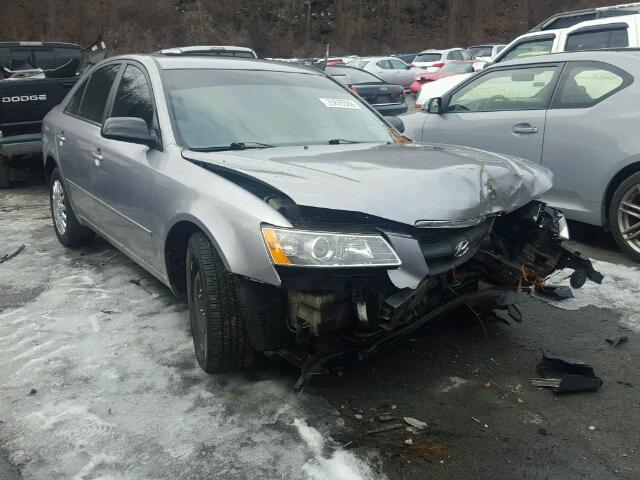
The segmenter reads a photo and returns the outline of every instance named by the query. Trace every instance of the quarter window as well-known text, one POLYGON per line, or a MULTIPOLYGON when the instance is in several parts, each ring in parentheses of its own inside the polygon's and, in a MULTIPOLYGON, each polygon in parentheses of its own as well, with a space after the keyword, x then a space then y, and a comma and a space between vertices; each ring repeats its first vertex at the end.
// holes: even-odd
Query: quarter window
POLYGON ((447 57, 448 60, 463 60, 463 57, 460 51, 453 51, 449 53, 447 57))
POLYGON ((619 71, 614 71, 604 65, 579 65, 571 65, 565 72, 554 101, 554 107, 561 108, 586 108, 592 106, 621 89, 627 84, 625 72, 619 71))
POLYGON ((114 80, 120 67, 120 64, 113 64, 101 68, 91 75, 79 111, 79 116, 91 121, 101 124, 103 119, 107 99, 114 80))
POLYGON ((134 117, 143 118, 147 124, 150 129, 153 123, 154 110, 151 91, 144 74, 140 68, 132 65, 127 65, 117 90, 111 114, 110 117, 134 117))
POLYGON ((388 60, 389 63, 393 69, 402 70, 406 69, 407 65, 403 62, 399 60, 388 60))
POLYGON ((522 69, 504 70, 493 71, 482 76, 453 94, 449 102, 448 110, 452 112, 475 112, 498 111, 542 109, 547 108, 553 90, 555 74, 557 70, 555 66, 522 69))
POLYGON ((66 109, 65 107, 65 112, 73 115, 77 115, 80 104, 88 82, 86 79, 79 87, 74 94, 71 99, 68 103, 66 109))
POLYGON ((547 37, 539 39, 541 38, 521 42, 516 45, 503 56, 499 61, 503 61, 523 58, 551 53, 554 39, 553 37, 547 37))
POLYGON ((567 39, 565 49, 567 51, 575 51, 624 47, 628 47, 628 36, 626 27, 612 28, 581 31, 570 34, 567 39))

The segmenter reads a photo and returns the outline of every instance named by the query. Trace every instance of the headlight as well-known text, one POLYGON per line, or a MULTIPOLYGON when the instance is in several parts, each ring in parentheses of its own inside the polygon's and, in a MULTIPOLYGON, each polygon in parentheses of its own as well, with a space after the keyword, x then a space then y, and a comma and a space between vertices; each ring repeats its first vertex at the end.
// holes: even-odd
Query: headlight
POLYGON ((319 232, 269 227, 262 227, 262 234, 274 265, 318 267, 388 267, 401 265, 401 261, 386 240, 378 235, 341 234, 337 233, 319 232))

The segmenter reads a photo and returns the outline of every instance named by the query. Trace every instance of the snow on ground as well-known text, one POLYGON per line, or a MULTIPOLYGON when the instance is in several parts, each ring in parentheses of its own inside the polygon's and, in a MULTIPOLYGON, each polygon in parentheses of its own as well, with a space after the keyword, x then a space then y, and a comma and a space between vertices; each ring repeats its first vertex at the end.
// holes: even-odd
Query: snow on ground
MULTIPOLYGON (((580 289, 573 289, 574 298, 550 303, 560 308, 571 310, 576 310, 589 305, 605 308, 614 309, 621 315, 620 323, 636 332, 640 332, 640 269, 601 261, 593 261, 594 268, 605 276, 601 286, 589 281, 580 289)), ((549 284, 569 285, 569 277, 571 270, 559 272, 550 279, 549 284)))
POLYGON ((376 459, 362 459, 347 451, 330 451, 322 437, 342 422, 337 414, 326 402, 308 393, 300 397, 291 392, 294 379, 270 370, 244 375, 206 375, 195 361, 185 305, 177 301, 165 287, 103 241, 85 250, 66 251, 55 238, 44 192, 15 191, 0 192, 0 256, 26 243, 25 251, 0 266, 0 447, 8 451, 13 462, 21 465, 24 478, 208 478, 367 479, 379 476, 370 465, 376 459))

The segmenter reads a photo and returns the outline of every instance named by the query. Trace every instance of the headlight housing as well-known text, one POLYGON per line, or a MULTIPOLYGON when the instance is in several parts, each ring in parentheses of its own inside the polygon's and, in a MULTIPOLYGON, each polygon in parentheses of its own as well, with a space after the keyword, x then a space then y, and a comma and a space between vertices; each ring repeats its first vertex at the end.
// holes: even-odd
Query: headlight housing
POLYGON ((381 235, 345 234, 270 227, 264 226, 261 232, 274 265, 291 266, 318 267, 395 267, 401 265, 401 261, 389 244, 381 235))

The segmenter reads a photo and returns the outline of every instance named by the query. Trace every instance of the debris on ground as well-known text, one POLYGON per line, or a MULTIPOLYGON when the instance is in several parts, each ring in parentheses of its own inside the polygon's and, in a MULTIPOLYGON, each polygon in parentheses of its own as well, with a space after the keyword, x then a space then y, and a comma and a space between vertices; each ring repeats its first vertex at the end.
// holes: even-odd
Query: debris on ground
POLYGON ((412 446, 413 444, 413 439, 411 438, 407 438, 404 442, 405 445, 412 446))
POLYGON ((536 290, 539 295, 546 298, 553 300, 563 300, 574 297, 573 293, 570 287, 566 286, 552 285, 545 285, 540 287, 536 290))
POLYGON ((25 246, 24 244, 21 244, 13 253, 7 254, 0 256, 0 264, 5 262, 15 257, 24 250, 25 246))
POLYGON ((538 387, 546 387, 551 388, 554 393, 589 391, 598 390, 603 383, 600 378, 595 375, 593 367, 579 360, 566 357, 562 357, 546 351, 544 351, 542 360, 537 364, 537 371, 544 378, 535 378, 531 380, 531 385, 538 387))
POLYGON ((388 422, 394 420, 395 420, 398 418, 386 412, 385 413, 378 415, 377 419, 382 422, 388 422))
POLYGON ((419 430, 423 430, 427 428, 428 424, 424 422, 411 417, 403 417, 403 420, 409 425, 419 430))
POLYGON ((626 336, 613 336, 606 338, 605 341, 610 344, 612 348, 616 348, 619 344, 626 342, 629 338, 626 336))
POLYGON ((30 396, 33 396, 37 394, 38 393, 37 389, 33 388, 32 388, 29 393, 30 396))
POLYGON ((427 442, 427 443, 418 445, 414 445, 409 448, 410 453, 426 455, 433 457, 437 457, 441 459, 449 458, 449 455, 447 447, 440 443, 436 442, 427 442))

